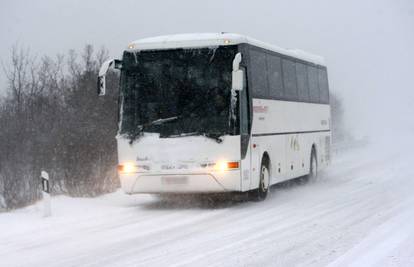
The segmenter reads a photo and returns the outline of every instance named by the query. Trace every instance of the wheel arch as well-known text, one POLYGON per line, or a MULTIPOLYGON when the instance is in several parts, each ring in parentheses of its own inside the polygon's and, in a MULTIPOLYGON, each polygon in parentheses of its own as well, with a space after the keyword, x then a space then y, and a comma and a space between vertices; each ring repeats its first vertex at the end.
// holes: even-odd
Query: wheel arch
POLYGON ((268 169, 268 170, 271 175, 271 162, 269 153, 266 151, 264 151, 262 155, 261 162, 261 163, 265 164, 268 169))
POLYGON ((313 143, 311 147, 310 156, 311 156, 314 151, 316 158, 318 154, 317 151, 317 147, 315 143, 313 143))

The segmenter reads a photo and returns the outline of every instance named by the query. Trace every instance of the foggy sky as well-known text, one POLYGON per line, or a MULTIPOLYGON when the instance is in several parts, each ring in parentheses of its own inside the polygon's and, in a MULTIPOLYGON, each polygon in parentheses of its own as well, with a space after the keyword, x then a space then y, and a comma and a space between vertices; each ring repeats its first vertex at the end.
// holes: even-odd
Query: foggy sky
MULTIPOLYGON (((66 1, 45 0, 33 1, 1 0, 0 7, 0 58, 7 64, 11 46, 15 43, 29 48, 40 56, 45 54, 52 56, 58 53, 65 53, 70 49, 81 50, 85 44, 92 44, 97 48, 103 45, 109 49, 111 56, 120 57, 122 51, 130 41, 145 37, 168 34, 194 32, 234 32, 247 35, 286 48, 296 48, 322 55, 327 61, 331 90, 345 99, 347 125, 357 134, 370 134, 403 128, 414 131, 414 84, 414 3, 409 0, 362 0, 332 1, 327 0, 251 1, 189 1, 163 1, 159 0, 143 1, 108 1, 103 0, 83 1, 78 0, 66 1)), ((4 87, 5 76, 1 73, 0 84, 4 87)))

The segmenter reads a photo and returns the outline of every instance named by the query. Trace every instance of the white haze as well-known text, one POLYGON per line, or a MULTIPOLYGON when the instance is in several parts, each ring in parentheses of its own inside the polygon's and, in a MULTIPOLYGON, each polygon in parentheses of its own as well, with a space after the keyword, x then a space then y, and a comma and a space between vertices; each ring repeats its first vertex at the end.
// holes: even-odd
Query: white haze
MULTIPOLYGON (((285 1, 163 1, 159 0, 143 1, 106 1, 102 0, 84 1, 77 0, 65 1, 44 0, 40 1, 4 1, 0 2, 0 33, 2 37, 0 44, 0 58, 7 64, 11 46, 15 43, 28 47, 34 52, 40 55, 54 55, 72 49, 80 50, 87 43, 108 48, 112 56, 119 57, 129 41, 150 36, 190 32, 235 32, 248 35, 261 40, 287 48, 297 48, 325 56, 329 69, 331 90, 344 98, 346 111, 346 121, 350 129, 357 135, 370 135, 380 133, 390 133, 401 130, 414 131, 414 121, 411 117, 414 112, 413 72, 414 52, 414 3, 409 0, 330 1, 326 0, 302 1, 297 0, 285 1)), ((5 78, 1 73, 0 83, 4 88, 5 78)))

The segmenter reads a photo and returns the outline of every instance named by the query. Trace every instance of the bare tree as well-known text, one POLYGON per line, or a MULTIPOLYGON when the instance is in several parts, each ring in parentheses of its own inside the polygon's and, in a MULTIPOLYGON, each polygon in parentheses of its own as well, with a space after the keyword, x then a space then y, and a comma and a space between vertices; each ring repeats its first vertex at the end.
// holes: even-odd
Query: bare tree
POLYGON ((13 47, 11 54, 11 64, 7 66, 3 64, 8 83, 7 90, 9 94, 0 103, 0 152, 0 207, 14 208, 36 201, 39 196, 39 182, 38 177, 41 168, 46 168, 51 175, 53 193, 65 193, 78 196, 92 196, 113 190, 119 185, 115 171, 116 161, 116 145, 114 137, 117 129, 117 75, 113 74, 108 76, 108 83, 115 88, 112 96, 100 100, 96 95, 96 78, 99 64, 107 58, 107 51, 103 48, 94 55, 92 46, 86 45, 79 62, 76 52, 70 51, 66 58, 61 54, 53 58, 45 56, 38 60, 30 54, 29 50, 13 47))

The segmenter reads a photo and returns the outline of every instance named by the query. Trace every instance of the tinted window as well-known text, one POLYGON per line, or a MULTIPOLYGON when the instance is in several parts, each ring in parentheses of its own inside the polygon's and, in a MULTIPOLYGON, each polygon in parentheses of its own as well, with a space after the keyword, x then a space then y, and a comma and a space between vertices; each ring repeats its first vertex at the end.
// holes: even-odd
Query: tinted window
POLYGON ((296 63, 296 75, 297 79, 298 95, 298 100, 306 102, 309 101, 309 95, 308 80, 307 69, 306 65, 305 65, 301 63, 296 63))
POLYGON ((159 133, 161 138, 185 133, 212 134, 224 135, 233 133, 232 122, 236 121, 233 115, 235 107, 231 91, 232 64, 236 50, 231 46, 214 49, 207 48, 191 49, 178 49, 149 51, 125 52, 123 58, 123 66, 121 74, 122 119, 120 133, 128 137, 132 141, 142 136, 142 132, 159 133), (167 123, 151 124, 152 121, 176 117, 167 123))
POLYGON ((240 115, 241 113, 240 120, 240 124, 241 144, 241 158, 245 158, 247 152, 249 140, 249 105, 248 101, 247 90, 245 89, 239 92, 240 100, 240 115))
POLYGON ((282 69, 281 64, 281 60, 278 56, 272 55, 268 55, 266 56, 267 60, 268 74, 269 88, 269 93, 270 97, 275 99, 279 99, 283 98, 284 93, 283 92, 282 69))
POLYGON ((248 108, 249 108, 248 105, 247 90, 243 89, 245 90, 240 91, 240 105, 241 115, 240 130, 241 134, 248 134, 249 125, 248 108))
POLYGON ((296 70, 295 63, 292 61, 283 59, 282 61, 283 69, 283 75, 285 99, 290 100, 297 100, 298 96, 297 90, 296 79, 296 70))
POLYGON ((265 53, 255 50, 251 50, 250 53, 250 66, 252 75, 251 80, 252 89, 254 98, 255 97, 268 97, 267 83, 266 70, 266 60, 265 53))
POLYGON ((319 69, 319 83, 320 95, 320 99, 321 103, 325 103, 325 104, 329 103, 329 87, 328 82, 327 73, 326 69, 319 69))
POLYGON ((320 103, 319 93, 318 76, 318 69, 314 67, 308 66, 308 78, 309 86, 310 102, 320 103))

